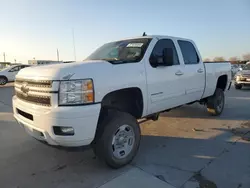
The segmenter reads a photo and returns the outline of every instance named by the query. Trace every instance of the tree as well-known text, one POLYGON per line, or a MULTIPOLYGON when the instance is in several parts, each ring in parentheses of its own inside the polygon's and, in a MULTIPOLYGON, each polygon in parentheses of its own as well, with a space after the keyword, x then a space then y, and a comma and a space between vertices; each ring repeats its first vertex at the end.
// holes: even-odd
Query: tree
POLYGON ((248 61, 250 61, 250 53, 247 53, 242 55, 243 59, 243 60, 248 61))
POLYGON ((202 61, 205 62, 209 62, 212 61, 208 58, 206 58, 202 61))
POLYGON ((217 61, 225 61, 225 58, 223 57, 216 57, 212 60, 217 61))
POLYGON ((239 61, 239 58, 236 56, 232 56, 234 57, 230 57, 229 60, 230 61, 232 62, 239 61))

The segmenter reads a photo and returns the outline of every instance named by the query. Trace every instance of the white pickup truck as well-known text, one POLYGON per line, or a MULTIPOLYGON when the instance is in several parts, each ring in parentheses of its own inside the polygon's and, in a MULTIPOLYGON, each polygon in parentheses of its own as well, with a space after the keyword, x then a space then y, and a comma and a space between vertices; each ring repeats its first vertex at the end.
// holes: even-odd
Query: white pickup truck
POLYGON ((198 102, 207 106, 208 112, 214 115, 220 115, 224 107, 224 92, 230 88, 231 82, 231 63, 204 63, 196 46, 192 40, 166 36, 143 36, 135 38, 125 39, 105 44, 99 48, 84 61, 67 64, 58 64, 27 68, 20 71, 16 77, 15 86, 16 94, 13 98, 13 106, 14 116, 21 126, 32 136, 51 145, 69 147, 92 145, 96 155, 112 168, 118 168, 131 162, 137 152, 140 141, 140 128, 138 123, 140 119, 157 120, 160 113, 187 104, 198 102))

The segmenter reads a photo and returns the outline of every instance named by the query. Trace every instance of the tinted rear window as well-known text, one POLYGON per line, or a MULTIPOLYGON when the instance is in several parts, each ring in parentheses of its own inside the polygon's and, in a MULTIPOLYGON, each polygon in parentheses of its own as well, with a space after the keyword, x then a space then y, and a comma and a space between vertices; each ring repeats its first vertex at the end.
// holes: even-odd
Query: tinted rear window
POLYGON ((191 42, 187 41, 185 41, 179 40, 178 43, 180 47, 184 60, 184 63, 187 64, 198 64, 199 62, 199 57, 194 46, 191 42))

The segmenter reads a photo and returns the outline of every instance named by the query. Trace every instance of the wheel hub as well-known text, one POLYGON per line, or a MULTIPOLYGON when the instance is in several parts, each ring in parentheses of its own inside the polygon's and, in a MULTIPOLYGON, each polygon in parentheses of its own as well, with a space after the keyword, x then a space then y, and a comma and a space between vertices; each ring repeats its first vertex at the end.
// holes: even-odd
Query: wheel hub
POLYGON ((224 102, 222 94, 220 94, 217 99, 217 108, 220 112, 222 110, 224 102))
POLYGON ((5 79, 0 79, 0 84, 5 84, 5 79))
POLYGON ((134 144, 135 135, 133 130, 131 126, 127 125, 121 125, 116 132, 113 137, 112 144, 113 154, 116 158, 120 159, 124 158, 128 155, 129 155, 133 148, 134 144))

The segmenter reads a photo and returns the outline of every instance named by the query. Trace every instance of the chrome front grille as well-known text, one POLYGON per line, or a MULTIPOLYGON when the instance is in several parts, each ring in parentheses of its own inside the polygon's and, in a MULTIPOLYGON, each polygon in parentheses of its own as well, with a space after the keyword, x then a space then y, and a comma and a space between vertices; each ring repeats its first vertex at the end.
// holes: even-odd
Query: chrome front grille
POLYGON ((16 94, 17 98, 18 98, 24 101, 39 105, 46 106, 51 106, 51 97, 48 96, 34 95, 33 94, 31 95, 28 94, 28 95, 16 91, 16 94))
POLYGON ((16 79, 15 82, 16 84, 20 84, 27 83, 29 87, 30 86, 37 87, 47 88, 51 88, 52 86, 52 81, 48 80, 35 80, 29 79, 31 80, 25 79, 16 79))
POLYGON ((55 89, 59 87, 57 86, 59 85, 53 84, 53 81, 47 80, 40 80, 24 79, 20 79, 20 78, 15 80, 15 89, 16 97, 21 100, 25 102, 48 107, 52 105, 52 97, 53 93, 57 93, 58 89, 55 89))
POLYGON ((250 74, 243 74, 242 77, 250 79, 248 78, 250 78, 250 74))

